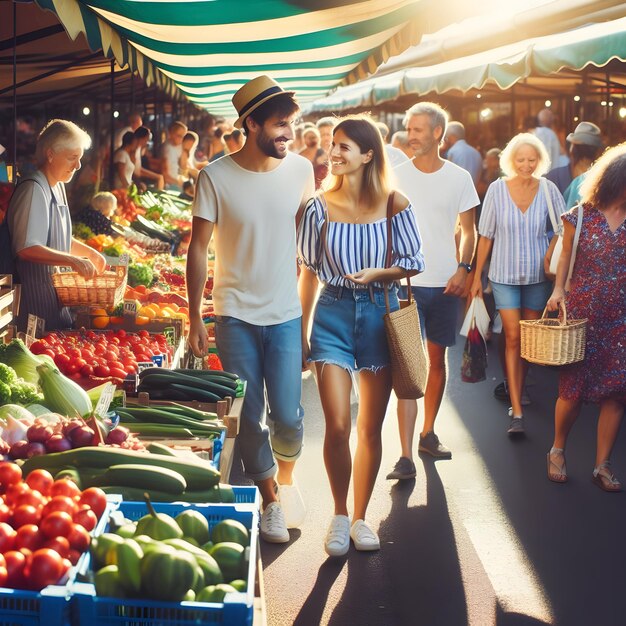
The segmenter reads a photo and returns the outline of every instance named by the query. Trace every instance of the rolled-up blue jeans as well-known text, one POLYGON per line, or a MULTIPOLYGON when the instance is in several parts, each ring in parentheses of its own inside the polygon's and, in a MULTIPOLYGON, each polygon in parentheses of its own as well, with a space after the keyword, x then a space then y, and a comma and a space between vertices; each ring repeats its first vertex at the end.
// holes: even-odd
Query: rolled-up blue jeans
POLYGON ((247 383, 242 410, 238 442, 246 475, 256 482, 272 477, 276 471, 275 458, 286 461, 295 461, 301 453, 303 434, 303 410, 301 403, 302 342, 301 337, 301 317, 280 324, 264 326, 254 325, 230 316, 216 316, 215 332, 218 351, 225 370, 236 374, 247 383))

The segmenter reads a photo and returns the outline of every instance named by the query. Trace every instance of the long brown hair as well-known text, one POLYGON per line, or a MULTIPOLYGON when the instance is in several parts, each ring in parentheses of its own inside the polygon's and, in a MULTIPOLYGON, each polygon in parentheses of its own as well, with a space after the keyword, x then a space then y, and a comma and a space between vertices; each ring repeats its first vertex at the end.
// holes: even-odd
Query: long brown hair
MULTIPOLYGON (((390 183, 389 166, 380 131, 370 116, 362 114, 347 116, 341 119, 333 130, 333 136, 341 129, 348 138, 356 143, 362 155, 371 150, 373 155, 371 160, 363 166, 364 169, 359 197, 361 203, 373 207, 377 206, 386 200, 391 190, 390 183)), ((332 176, 327 191, 336 191, 342 187, 343 176, 332 176)))

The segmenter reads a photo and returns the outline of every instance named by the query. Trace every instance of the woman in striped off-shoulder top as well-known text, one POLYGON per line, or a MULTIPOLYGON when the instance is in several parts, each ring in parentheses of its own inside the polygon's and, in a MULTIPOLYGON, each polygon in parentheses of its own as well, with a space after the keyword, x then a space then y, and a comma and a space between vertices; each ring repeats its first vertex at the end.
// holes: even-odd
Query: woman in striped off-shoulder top
POLYGON ((326 423, 324 458, 336 508, 325 541, 325 551, 332 556, 341 556, 348 551, 351 537, 357 550, 377 550, 380 546, 377 534, 364 520, 381 459, 381 429, 391 390, 390 363, 383 322, 386 288, 392 310, 399 308, 396 282, 404 276, 417 274, 424 269, 420 237, 412 207, 403 195, 391 192, 388 180, 388 166, 381 137, 375 124, 367 116, 350 116, 335 126, 330 153, 332 180, 330 189, 309 201, 298 232, 300 254, 303 265, 299 284, 303 310, 303 353, 315 366, 326 423), (360 372, 357 447, 354 462, 354 508, 352 525, 348 515, 347 498, 352 466, 349 441, 351 427, 350 394, 353 374, 360 372), (390 208, 392 257, 390 267, 386 267, 388 207, 390 208), (309 348, 307 332, 319 281, 324 284, 315 309, 309 348))

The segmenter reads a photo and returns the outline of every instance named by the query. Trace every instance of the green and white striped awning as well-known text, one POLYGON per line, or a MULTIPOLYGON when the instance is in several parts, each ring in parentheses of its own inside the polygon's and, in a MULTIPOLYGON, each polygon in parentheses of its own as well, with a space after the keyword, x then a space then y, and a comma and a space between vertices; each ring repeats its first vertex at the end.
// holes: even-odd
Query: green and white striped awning
MULTIPOLYGON (((551 75, 565 69, 580 70, 589 65, 603 67, 616 58, 626 62, 626 17, 607 22, 590 25, 560 33, 521 41, 448 61, 417 67, 408 66, 392 73, 375 76, 358 84, 337 89, 334 93, 307 106, 305 112, 311 113, 340 112, 347 109, 374 107, 410 94, 416 97, 432 93, 441 94, 454 90, 466 92, 472 89, 480 89, 489 84, 495 84, 501 89, 507 89, 524 78, 551 75)), ((410 58, 411 50, 403 54, 410 58)), ((399 65, 402 56, 393 63, 399 65)))
POLYGON ((83 32, 92 51, 101 49, 105 55, 114 57, 119 65, 137 71, 149 85, 156 84, 174 98, 183 96, 214 114, 234 116, 231 96, 243 83, 261 73, 268 73, 285 88, 294 91, 302 104, 318 99, 341 84, 349 84, 374 72, 379 65, 418 41, 417 17, 420 0, 365 0, 359 1, 299 0, 35 0, 39 6, 56 13, 72 40, 83 32))

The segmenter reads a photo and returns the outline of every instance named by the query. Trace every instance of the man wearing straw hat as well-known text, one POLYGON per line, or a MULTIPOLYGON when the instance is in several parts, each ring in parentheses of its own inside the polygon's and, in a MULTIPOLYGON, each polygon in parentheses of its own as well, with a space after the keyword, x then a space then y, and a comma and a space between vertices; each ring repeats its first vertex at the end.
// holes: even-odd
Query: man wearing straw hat
POLYGON ((305 512, 304 504, 293 479, 293 468, 301 450, 303 436, 301 397, 301 310, 297 290, 296 259, 296 224, 305 204, 314 192, 313 168, 308 160, 288 150, 299 108, 292 92, 286 92, 269 76, 258 76, 241 87, 231 99, 239 116, 234 125, 243 131, 247 139, 242 149, 211 163, 199 173, 193 211, 193 228, 187 262, 187 279, 190 310, 190 345, 196 357, 205 354, 208 347, 207 333, 200 312, 207 275, 207 251, 210 239, 214 234, 216 255, 213 296, 216 324, 216 342, 224 368, 237 374, 247 382, 238 440, 245 472, 259 488, 264 508, 261 520, 261 535, 267 542, 284 543, 289 541, 288 528, 301 526, 305 512))

